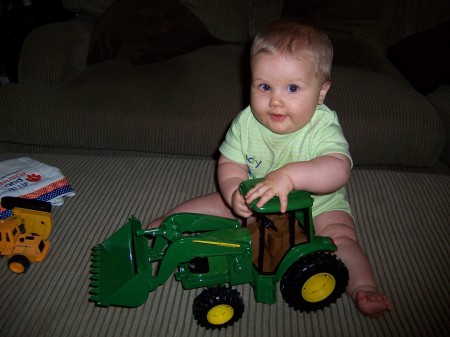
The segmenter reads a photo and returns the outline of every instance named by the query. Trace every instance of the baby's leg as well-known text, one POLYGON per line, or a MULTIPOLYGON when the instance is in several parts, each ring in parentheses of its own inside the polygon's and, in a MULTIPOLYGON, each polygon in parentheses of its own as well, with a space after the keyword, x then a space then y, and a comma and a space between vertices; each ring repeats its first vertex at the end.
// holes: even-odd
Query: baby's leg
POLYGON ((164 219, 173 214, 182 212, 197 213, 203 214, 220 216, 230 218, 236 217, 228 206, 224 201, 222 197, 218 192, 214 192, 209 194, 194 198, 186 201, 180 204, 173 209, 163 215, 157 219, 153 220, 149 225, 149 228, 153 228, 158 227, 164 219))
POLYGON ((338 248, 336 254, 346 264, 349 271, 349 283, 347 289, 347 293, 355 303, 358 308, 365 316, 376 317, 382 314, 386 311, 392 309, 392 304, 387 296, 378 292, 373 271, 368 258, 358 243, 354 221, 348 213, 341 211, 330 211, 317 216, 314 220, 315 231, 317 235, 328 236, 333 239, 338 248))

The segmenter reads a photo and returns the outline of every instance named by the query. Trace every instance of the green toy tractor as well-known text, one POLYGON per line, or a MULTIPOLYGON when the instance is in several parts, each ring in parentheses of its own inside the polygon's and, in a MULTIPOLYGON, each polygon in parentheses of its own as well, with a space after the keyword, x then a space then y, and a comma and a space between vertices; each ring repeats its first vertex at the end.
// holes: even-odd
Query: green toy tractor
MULTIPOLYGON (((201 214, 180 213, 167 217, 158 229, 141 229, 141 223, 134 217, 104 242, 92 248, 91 267, 91 300, 100 306, 114 306, 136 307, 142 305, 147 299, 149 293, 165 283, 175 270, 175 279, 180 281, 185 289, 206 288, 194 299, 193 314, 199 325, 208 328, 220 328, 232 325, 242 317, 244 305, 241 295, 232 286, 247 283, 252 285, 256 302, 275 304, 278 282, 284 300, 295 310, 310 311, 322 309, 335 301, 344 292, 348 282, 348 271, 342 261, 334 254, 336 247, 331 238, 315 236, 311 211, 313 199, 306 191, 292 191, 288 197, 288 208, 286 214, 281 214, 279 201, 276 196, 259 209, 254 201, 250 206, 258 221, 243 227, 237 220, 201 214)), ((261 179, 254 179, 242 183, 240 188, 243 195, 261 179)))

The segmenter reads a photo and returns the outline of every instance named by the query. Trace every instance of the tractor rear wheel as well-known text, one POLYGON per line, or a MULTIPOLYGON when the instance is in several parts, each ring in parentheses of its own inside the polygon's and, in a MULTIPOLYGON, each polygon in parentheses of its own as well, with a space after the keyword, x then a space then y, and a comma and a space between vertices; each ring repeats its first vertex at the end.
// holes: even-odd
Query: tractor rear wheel
POLYGON ((295 310, 306 311, 314 311, 324 308, 334 302, 344 293, 348 283, 348 271, 345 265, 337 256, 327 252, 319 252, 319 253, 308 255, 291 265, 285 273, 280 283, 280 289, 283 297, 287 304, 295 310))
POLYGON ((25 256, 21 255, 13 255, 8 261, 8 266, 11 271, 19 274, 23 273, 27 271, 30 265, 29 261, 25 256))
POLYGON ((198 324, 208 329, 218 329, 232 325, 241 318, 244 310, 244 304, 242 298, 237 290, 222 286, 206 289, 195 298, 193 305, 193 314, 198 324))

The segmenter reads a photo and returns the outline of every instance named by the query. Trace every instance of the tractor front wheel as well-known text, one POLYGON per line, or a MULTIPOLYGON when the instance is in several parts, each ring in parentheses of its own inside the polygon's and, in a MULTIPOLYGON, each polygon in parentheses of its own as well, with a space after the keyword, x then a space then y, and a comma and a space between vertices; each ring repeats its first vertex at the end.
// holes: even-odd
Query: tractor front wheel
POLYGON ((280 283, 280 289, 284 299, 293 310, 308 311, 314 311, 321 309, 333 303, 344 293, 348 283, 348 271, 345 265, 337 256, 327 252, 319 252, 319 253, 308 255, 291 265, 285 273, 280 283))
POLYGON ((206 328, 218 329, 232 325, 241 318, 244 310, 244 304, 242 298, 237 290, 222 286, 206 289, 195 298, 193 305, 193 314, 198 324, 206 328))

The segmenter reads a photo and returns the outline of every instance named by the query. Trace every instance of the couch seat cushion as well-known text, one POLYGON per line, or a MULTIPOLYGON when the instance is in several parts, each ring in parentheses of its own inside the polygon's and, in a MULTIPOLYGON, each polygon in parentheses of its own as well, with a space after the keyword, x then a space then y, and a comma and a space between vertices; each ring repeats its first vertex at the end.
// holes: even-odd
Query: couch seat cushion
MULTIPOLYGON (((0 330, 3 337, 62 336, 78 337, 95 336, 122 337, 126 335, 159 337, 176 336, 181 337, 206 336, 211 334, 193 321, 192 302, 202 289, 186 290, 172 277, 149 296, 148 302, 137 308, 100 308, 88 301, 90 276, 89 271, 91 248, 104 240, 127 221, 129 216, 134 215, 145 223, 182 201, 215 190, 214 175, 215 162, 211 160, 179 160, 157 158, 32 155, 32 158, 59 168, 77 192, 75 196, 53 210, 55 223, 50 239, 52 246, 48 258, 40 264, 33 264, 25 275, 17 275, 8 271, 5 259, 1 259, 0 270, 3 284, 9 289, 0 292, 0 330)), ((349 184, 348 193, 358 227, 361 243, 372 261, 379 285, 393 300, 394 310, 380 319, 374 320, 363 317, 345 295, 326 310, 310 313, 298 313, 289 308, 278 291, 276 304, 266 305, 255 302, 251 286, 247 284, 237 287, 244 299, 245 309, 242 319, 230 328, 214 331, 213 335, 220 337, 231 336, 301 336, 307 331, 315 331, 324 337, 445 336, 450 327, 447 317, 450 271, 448 252, 450 201, 450 180, 448 176, 382 171, 369 171, 355 170, 349 184)), ((24 155, 1 153, 0 160, 24 155)))

